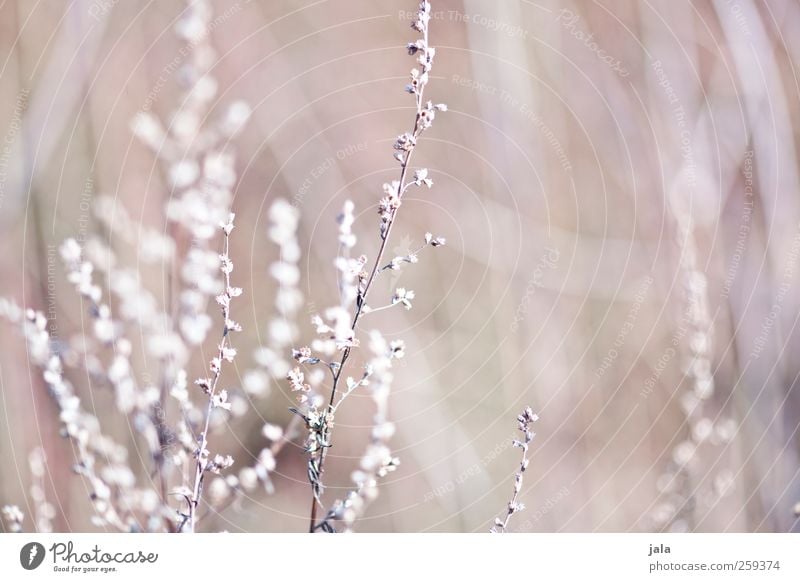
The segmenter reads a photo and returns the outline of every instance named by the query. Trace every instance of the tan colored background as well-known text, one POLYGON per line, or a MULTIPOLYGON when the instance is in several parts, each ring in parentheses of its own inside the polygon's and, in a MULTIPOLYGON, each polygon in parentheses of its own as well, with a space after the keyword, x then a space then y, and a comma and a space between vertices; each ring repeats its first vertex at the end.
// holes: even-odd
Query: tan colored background
MULTIPOLYGON (((719 468, 733 471, 734 491, 712 507, 697 507, 694 528, 701 531, 785 531, 800 528, 791 508, 800 500, 798 284, 791 249, 800 227, 797 142, 800 5, 792 1, 588 2, 449 0, 435 2, 431 38, 438 54, 427 95, 450 106, 421 144, 415 162, 429 166, 436 185, 404 205, 393 246, 400 249, 429 230, 448 238, 448 247, 424 254, 394 282, 418 292, 414 310, 376 315, 376 325, 408 342, 409 354, 397 374, 392 405, 401 470, 390 475, 360 531, 485 531, 508 498, 519 452, 509 447, 518 410, 528 403, 541 415, 522 499, 529 509, 514 519, 515 528, 533 531, 622 531, 646 529, 658 499, 656 481, 686 429, 676 396, 684 389, 679 357, 665 367, 651 396, 639 394, 674 335, 681 308, 675 232, 666 197, 687 190, 687 161, 696 180, 691 198, 700 262, 709 277, 717 394, 707 409, 741 421, 733 443, 702 458, 692 469, 697 484, 706 484, 719 468), (740 243, 746 199, 743 170, 747 151, 753 151, 753 209, 748 236, 740 243), (780 286, 790 285, 758 359, 750 357, 780 286), (607 371, 597 374, 643 288, 645 292, 631 329, 607 371), (612 70, 578 35, 587 34, 628 73, 612 70), (659 61, 677 102, 660 86, 654 61, 659 61), (676 123, 675 106, 685 112, 685 135, 676 123), (563 9, 580 16, 571 26, 563 9)), ((219 53, 220 104, 244 97, 256 113, 236 145, 241 179, 233 206, 239 217, 233 252, 246 294, 237 314, 244 327, 237 366, 242 372, 270 311, 271 291, 265 268, 275 255, 265 236, 265 208, 277 195, 295 199, 302 211, 301 237, 310 301, 321 307, 334 298, 334 217, 346 196, 357 204, 359 248, 374 254, 381 183, 394 175, 390 141, 410 124, 412 101, 402 90, 411 61, 401 47, 414 38, 404 14, 415 2, 323 0, 316 2, 220 0, 213 37, 219 53), (312 173, 330 157, 335 161, 317 177, 312 173)), ((150 153, 132 138, 128 123, 149 97, 154 111, 165 116, 175 107, 176 85, 167 71, 182 47, 170 30, 183 5, 179 1, 76 2, 7 0, 0 3, 0 129, 6 153, 0 160, 0 293, 57 314, 57 333, 64 338, 82 322, 78 305, 51 249, 65 237, 96 226, 88 210, 96 193, 114 194, 137 220, 163 228, 164 182, 150 153)), ((69 446, 58 438, 53 409, 16 333, 3 324, 0 328, 0 500, 26 506, 29 449, 44 445, 53 479, 47 494, 58 506, 57 529, 87 530, 89 506, 77 479, 69 475, 69 446)), ((236 531, 303 531, 308 503, 304 459, 298 446, 281 453, 274 497, 259 496, 225 512, 208 528, 236 531)), ((344 485, 363 446, 369 403, 360 398, 342 415, 326 470, 330 485, 344 485)), ((270 422, 287 423, 291 398, 281 381, 257 412, 270 422)), ((257 449, 258 416, 222 441, 236 457, 257 449)), ((101 419, 109 403, 101 393, 95 402, 101 419)))

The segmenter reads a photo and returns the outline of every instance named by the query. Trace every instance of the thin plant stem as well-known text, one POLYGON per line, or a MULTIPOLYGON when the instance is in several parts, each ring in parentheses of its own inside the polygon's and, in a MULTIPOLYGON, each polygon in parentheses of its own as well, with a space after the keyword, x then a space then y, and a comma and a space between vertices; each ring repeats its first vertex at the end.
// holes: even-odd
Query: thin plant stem
MULTIPOLYGON (((229 326, 230 304, 222 301, 221 308, 224 321, 222 337, 219 345, 216 359, 217 365, 212 365, 212 378, 207 390, 208 398, 203 430, 200 435, 200 440, 195 467, 195 474, 192 495, 189 505, 189 515, 188 519, 189 531, 194 533, 197 519, 197 509, 199 505, 202 493, 203 480, 207 467, 207 461, 208 453, 207 449, 211 415, 215 406, 216 391, 222 368, 222 363, 225 359, 225 351, 229 341, 228 335, 232 330, 229 326)), ((229 261, 229 240, 230 230, 223 226, 224 241, 223 268, 225 291, 228 295, 231 288, 230 274, 232 269, 226 267, 225 261, 229 261)))
MULTIPOLYGON (((397 217, 398 208, 394 212, 386 228, 376 257, 373 262, 369 276, 363 289, 357 297, 356 308, 352 321, 351 330, 355 331, 373 283, 380 270, 392 229, 397 217)), ((424 85, 416 95, 416 114, 412 134, 415 139, 414 145, 407 151, 401 165, 398 191, 398 195, 401 200, 405 190, 405 184, 412 155, 416 147, 416 139, 420 133, 420 121, 422 110, 424 85)), ((344 351, 336 371, 333 375, 332 387, 327 409, 328 414, 335 411, 334 403, 339 382, 352 349, 348 346, 344 351)), ((309 526, 309 533, 314 533, 315 529, 318 503, 312 487, 312 493, 309 526)), ((320 452, 319 474, 321 480, 327 446, 320 452)), ((424 40, 427 47, 428 41, 428 31, 426 26, 424 33, 424 40)))
POLYGON ((524 506, 518 499, 523 483, 523 476, 528 467, 529 463, 528 452, 530 443, 534 440, 535 434, 530 429, 531 424, 538 420, 538 416, 534 413, 530 407, 526 407, 523 411, 517 418, 518 424, 518 428, 524 436, 521 439, 513 441, 513 447, 519 447, 522 451, 522 456, 519 467, 514 476, 514 487, 513 494, 507 505, 505 514, 503 518, 498 517, 495 519, 494 526, 490 531, 493 533, 505 533, 512 515, 523 510, 524 506))

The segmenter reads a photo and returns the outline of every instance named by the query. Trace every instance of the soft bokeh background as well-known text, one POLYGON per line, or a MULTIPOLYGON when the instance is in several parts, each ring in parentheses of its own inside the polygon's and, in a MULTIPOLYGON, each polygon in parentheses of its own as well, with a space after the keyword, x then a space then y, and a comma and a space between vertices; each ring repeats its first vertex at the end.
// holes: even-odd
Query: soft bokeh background
MULTIPOLYGON (((408 355, 397 371, 392 406, 401 469, 389 476, 359 529, 363 531, 485 531, 508 500, 520 451, 509 446, 518 410, 529 403, 540 415, 522 499, 528 508, 511 523, 519 531, 634 531, 650 529, 665 498, 657 484, 689 429, 679 399, 688 388, 683 366, 691 337, 679 333, 683 301, 679 235, 669 197, 688 200, 699 267, 707 274, 716 392, 702 410, 711 420, 734 419, 734 439, 698 452, 687 467, 695 502, 677 527, 704 531, 798 531, 794 507, 800 500, 799 282, 800 198, 798 168, 800 5, 789 0, 537 2, 476 0, 435 1, 431 40, 438 50, 428 97, 450 105, 419 146, 414 162, 430 167, 435 187, 412 192, 393 234, 392 252, 404 252, 429 231, 448 237, 448 246, 421 254, 421 262, 389 277, 372 293, 388 297, 392 286, 412 288, 419 295, 413 310, 379 313, 371 323, 408 343, 408 355), (724 496, 709 494, 722 478, 729 485, 724 496)), ((254 116, 236 143, 240 176, 233 207, 239 218, 232 245, 246 301, 240 302, 237 372, 244 372, 269 314, 273 290, 265 272, 276 253, 265 237, 266 207, 278 195, 294 201, 302 211, 303 288, 316 308, 335 302, 335 216, 348 196, 357 204, 359 249, 373 256, 377 245, 376 204, 383 182, 397 175, 390 144, 413 120, 413 100, 402 91, 412 60, 404 54, 414 0, 218 1, 212 36, 218 51, 219 106, 241 97, 253 104, 254 116)), ((182 46, 171 30, 184 5, 179 1, 4 0, 0 7, 0 294, 56 315, 55 334, 66 337, 82 325, 81 311, 57 261, 56 245, 65 237, 97 228, 90 209, 98 193, 114 195, 137 221, 162 229, 167 186, 151 153, 131 136, 129 122, 147 100, 161 117, 174 110, 178 93, 171 70, 182 46)), ((41 444, 48 455, 47 496, 57 505, 56 529, 90 530, 84 488, 69 472, 70 447, 58 437, 54 409, 16 331, 0 325, 0 500, 29 508, 28 451, 41 444)), ((294 444, 280 452, 275 495, 251 497, 203 526, 234 531, 303 531, 309 499, 302 448, 294 444)), ((362 398, 352 400, 340 416, 326 470, 330 500, 344 486, 363 449, 371 405, 362 398)), ((213 438, 218 447, 243 460, 257 445, 262 420, 285 425, 292 396, 280 380, 248 420, 213 438)), ((107 397, 94 401, 100 418, 112 418, 107 397)), ((157 273, 143 273, 157 295, 162 283, 157 273)), ((236 387, 238 375, 228 371, 223 384, 236 387)))

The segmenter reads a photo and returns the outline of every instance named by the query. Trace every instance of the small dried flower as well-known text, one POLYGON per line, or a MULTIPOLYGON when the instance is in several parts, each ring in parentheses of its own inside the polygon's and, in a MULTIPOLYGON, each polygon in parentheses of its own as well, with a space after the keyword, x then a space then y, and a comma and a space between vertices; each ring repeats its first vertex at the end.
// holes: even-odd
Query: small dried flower
POLYGON ((394 146, 395 149, 401 152, 408 152, 412 150, 416 145, 416 137, 411 134, 406 132, 406 133, 399 135, 396 140, 394 146))
POLYGON ((234 213, 230 213, 226 222, 220 224, 223 231, 226 236, 230 235, 234 227, 234 221, 235 215, 234 213))
POLYGON ((226 410, 231 410, 231 404, 228 400, 228 394, 227 390, 221 390, 212 397, 212 404, 214 408, 222 408, 226 410))
POLYGON ((211 380, 207 378, 203 378, 195 380, 194 384, 198 386, 202 389, 204 393, 209 394, 210 390, 211 380))
POLYGON ((302 364, 306 363, 313 364, 319 363, 319 358, 313 357, 311 349, 308 347, 302 347, 299 349, 292 349, 292 356, 298 363, 302 364))
POLYGON ((234 460, 232 456, 228 455, 224 456, 217 454, 209 465, 207 469, 213 473, 218 474, 222 471, 229 468, 234 464, 234 460))
POLYGON ((390 342, 390 346, 391 356, 395 359, 402 359, 405 354, 405 342, 402 340, 394 340, 390 342))
POLYGON ((224 346, 220 346, 221 353, 224 360, 232 363, 237 353, 236 349, 224 346))
POLYGON ((299 368, 294 368, 287 374, 287 378, 293 391, 300 392, 298 399, 301 403, 307 401, 307 394, 311 389, 310 385, 305 382, 305 377, 299 368))
POLYGON ((412 301, 415 297, 415 292, 412 290, 407 290, 399 286, 395 291, 391 301, 392 305, 399 303, 403 305, 406 310, 410 310, 412 307, 411 299, 412 301))
POLYGON ((414 184, 418 186, 424 185, 431 189, 433 184, 433 180, 428 177, 428 170, 424 168, 415 171, 414 176, 414 184))

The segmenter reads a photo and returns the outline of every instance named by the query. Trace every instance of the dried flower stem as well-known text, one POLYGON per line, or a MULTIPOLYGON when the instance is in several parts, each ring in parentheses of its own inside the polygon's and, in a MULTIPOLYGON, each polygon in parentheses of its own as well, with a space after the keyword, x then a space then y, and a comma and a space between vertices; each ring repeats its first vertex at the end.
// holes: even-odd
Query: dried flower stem
POLYGON ((354 381, 336 405, 338 406, 350 392, 360 385, 368 384, 375 407, 372 432, 370 442, 361 460, 359 469, 353 472, 352 477, 356 487, 334 503, 324 518, 315 528, 331 533, 336 531, 331 522, 336 521, 343 523, 344 531, 351 531, 357 518, 361 516, 369 503, 378 496, 377 481, 396 469, 400 461, 392 455, 388 443, 396 428, 388 419, 388 402, 393 377, 391 371, 393 360, 402 358, 404 354, 403 350, 399 349, 396 342, 387 342, 376 329, 370 333, 370 346, 373 356, 365 371, 364 377, 359 381, 354 381))
POLYGON ((83 409, 73 387, 64 377, 61 357, 55 352, 46 327, 45 315, 30 309, 24 311, 10 301, 0 300, 0 315, 20 328, 26 340, 32 360, 42 371, 42 376, 58 409, 62 432, 73 443, 77 462, 72 469, 85 478, 91 489, 91 497, 95 513, 93 520, 97 525, 110 525, 123 532, 132 532, 136 523, 132 503, 119 503, 122 498, 130 499, 136 495, 129 479, 115 477, 130 474, 130 470, 124 463, 125 449, 102 433, 97 420, 83 409))
MULTIPOLYGON (((427 113, 430 117, 431 106, 425 107, 423 97, 426 82, 420 82, 413 91, 416 102, 416 113, 412 132, 400 137, 398 141, 403 140, 409 145, 397 157, 401 165, 399 183, 397 190, 398 204, 391 211, 381 231, 381 243, 365 284, 360 288, 356 301, 356 307, 350 328, 354 333, 365 306, 368 294, 377 275, 381 270, 382 263, 393 226, 396 220, 400 202, 405 191, 412 183, 406 184, 409 166, 420 134, 429 126, 430 122, 424 123, 423 118, 427 113)), ((336 409, 335 400, 340 380, 351 352, 351 346, 346 346, 338 365, 331 368, 333 378, 331 392, 326 413, 323 417, 322 436, 324 442, 330 442, 330 431, 329 420, 336 409)), ((414 27, 423 35, 422 41, 408 47, 411 55, 421 46, 426 56, 431 54, 424 74, 426 78, 433 52, 428 50, 428 24, 430 17, 430 2, 424 1, 420 3, 419 15, 414 27)), ((318 501, 313 482, 309 526, 309 533, 316 531, 316 521, 318 501)), ((320 449, 318 468, 318 480, 322 479, 323 469, 327 446, 320 449)))
POLYGON ((230 302, 232 298, 241 295, 241 289, 232 287, 230 277, 233 267, 229 254, 229 239, 233 226, 234 214, 230 214, 229 221, 222 225, 224 236, 224 248, 223 253, 220 257, 225 289, 223 293, 217 298, 224 319, 222 338, 219 345, 217 355, 211 362, 210 368, 212 373, 211 379, 202 379, 195 382, 208 394, 208 400, 203 429, 200 435, 199 446, 196 452, 195 474, 192 495, 189 501, 189 508, 188 523, 190 532, 195 532, 197 509, 200 502, 205 473, 209 468, 208 435, 212 413, 215 407, 227 407, 225 390, 219 396, 216 391, 222 368, 222 364, 224 360, 232 361, 236 351, 229 347, 229 332, 238 331, 242 328, 230 319, 230 302))
POLYGON ((529 460, 527 456, 529 446, 536 434, 530 431, 530 425, 534 422, 538 420, 538 416, 534 413, 530 407, 526 407, 518 417, 518 428, 524 435, 522 440, 513 440, 513 446, 522 448, 522 458, 517 472, 514 479, 514 490, 511 498, 507 505, 506 513, 503 519, 499 517, 495 518, 495 526, 489 530, 493 533, 506 533, 511 516, 524 509, 524 505, 517 501, 523 482, 523 475, 529 464, 529 460))

